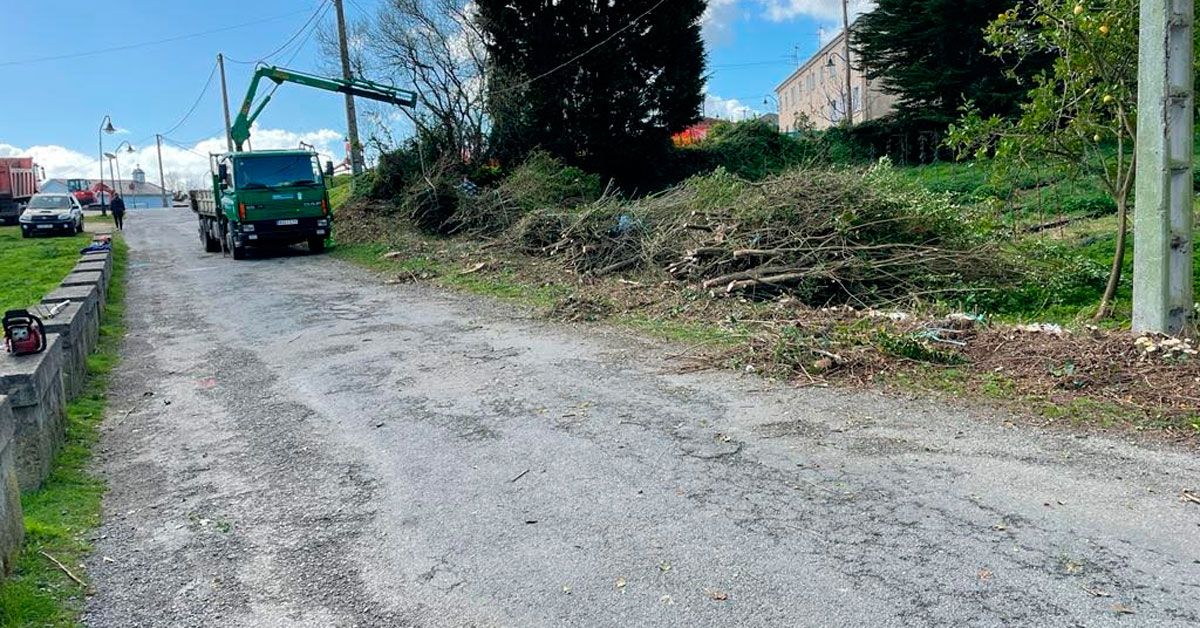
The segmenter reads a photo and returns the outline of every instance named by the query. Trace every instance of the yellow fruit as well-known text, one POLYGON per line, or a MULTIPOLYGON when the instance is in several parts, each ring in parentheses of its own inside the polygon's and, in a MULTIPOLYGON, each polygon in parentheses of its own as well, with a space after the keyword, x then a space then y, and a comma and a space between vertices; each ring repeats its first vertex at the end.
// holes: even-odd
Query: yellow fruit
POLYGON ((1074 8, 1074 15, 1078 16, 1082 14, 1085 10, 1082 4, 1077 4, 1074 8))
POLYGON ((1098 141, 1099 143, 1102 139, 1101 135, 1097 134, 1093 136, 1093 140, 1098 143, 1098 141))
POLYGON ((1115 98, 1111 95, 1105 95, 1103 98, 1103 102, 1106 104, 1112 104, 1115 100, 1115 98))
POLYGON ((1099 33, 1102 35, 1107 35, 1110 31, 1110 29, 1108 25, 1103 25, 1099 27, 1099 33))

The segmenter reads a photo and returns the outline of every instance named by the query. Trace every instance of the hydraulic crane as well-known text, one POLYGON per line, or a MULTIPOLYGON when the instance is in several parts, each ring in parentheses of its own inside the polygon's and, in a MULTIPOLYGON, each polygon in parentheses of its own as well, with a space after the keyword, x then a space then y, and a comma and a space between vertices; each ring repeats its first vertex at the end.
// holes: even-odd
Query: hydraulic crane
POLYGON ((289 82, 319 89, 347 94, 406 107, 415 107, 418 95, 412 91, 397 88, 362 79, 339 79, 323 77, 269 65, 264 65, 257 68, 236 119, 231 126, 231 136, 237 152, 243 151, 244 143, 249 139, 251 126, 269 102, 273 93, 269 94, 254 108, 254 103, 261 80, 267 79, 279 86, 285 82, 289 82))

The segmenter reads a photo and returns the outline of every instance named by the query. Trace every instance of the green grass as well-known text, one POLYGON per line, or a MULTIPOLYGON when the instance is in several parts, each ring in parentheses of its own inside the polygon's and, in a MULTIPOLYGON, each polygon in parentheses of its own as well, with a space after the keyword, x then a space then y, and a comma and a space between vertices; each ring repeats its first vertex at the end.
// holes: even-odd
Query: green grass
POLYGON ((88 379, 84 392, 67 406, 67 440, 44 487, 22 496, 26 534, 25 543, 11 578, 0 584, 0 626, 76 626, 83 606, 85 591, 49 561, 41 552, 51 555, 86 580, 80 563, 91 548, 89 537, 100 521, 101 498, 105 490, 104 481, 88 471, 93 446, 98 437, 98 427, 107 408, 107 392, 112 372, 118 361, 118 347, 124 332, 124 280, 128 248, 121 239, 115 239, 114 273, 109 289, 107 306, 103 317, 98 348, 88 359, 88 379))
POLYGON ((23 308, 39 302, 44 295, 54 289, 79 261, 79 250, 88 245, 92 237, 87 234, 69 237, 42 237, 25 239, 20 236, 20 227, 0 227, 0 312, 15 308, 23 308))

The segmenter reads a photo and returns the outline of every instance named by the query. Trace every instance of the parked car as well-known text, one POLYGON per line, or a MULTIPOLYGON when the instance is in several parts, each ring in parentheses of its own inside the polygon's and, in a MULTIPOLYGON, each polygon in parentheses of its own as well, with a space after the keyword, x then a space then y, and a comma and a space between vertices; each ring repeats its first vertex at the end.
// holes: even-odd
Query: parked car
POLYGON ((19 219, 23 237, 31 237, 37 234, 53 234, 58 233, 77 234, 84 230, 84 218, 80 202, 72 194, 34 194, 30 199, 19 219))

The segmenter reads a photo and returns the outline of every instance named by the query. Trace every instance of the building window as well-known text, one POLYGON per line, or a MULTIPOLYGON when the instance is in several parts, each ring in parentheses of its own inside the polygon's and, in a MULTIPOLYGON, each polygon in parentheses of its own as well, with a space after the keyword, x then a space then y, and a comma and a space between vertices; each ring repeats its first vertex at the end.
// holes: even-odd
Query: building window
POLYGON ((861 88, 858 86, 854 86, 852 93, 852 109, 854 112, 858 112, 862 111, 861 88))

